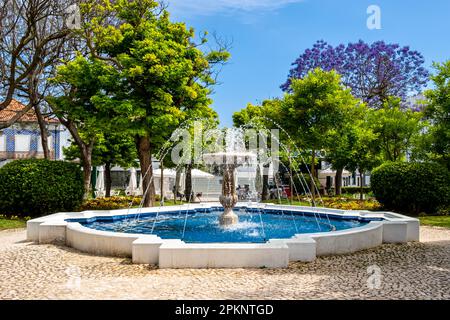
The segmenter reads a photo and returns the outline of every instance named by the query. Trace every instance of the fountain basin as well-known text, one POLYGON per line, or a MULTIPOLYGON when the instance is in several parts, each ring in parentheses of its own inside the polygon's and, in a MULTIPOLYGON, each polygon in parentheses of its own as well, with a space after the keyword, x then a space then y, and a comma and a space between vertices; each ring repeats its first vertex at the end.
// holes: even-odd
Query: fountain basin
POLYGON ((220 220, 224 214, 224 209, 219 207, 212 207, 187 210, 160 212, 149 212, 138 215, 110 217, 95 217, 88 219, 68 219, 67 222, 77 222, 88 228, 103 231, 121 233, 154 235, 164 239, 179 239, 187 243, 264 243, 272 239, 288 239, 300 234, 319 233, 355 228, 364 226, 372 221, 378 221, 383 219, 371 219, 360 217, 332 217, 328 218, 323 214, 311 212, 302 212, 287 210, 280 211, 241 207, 234 208, 237 213, 232 213, 238 217, 239 222, 232 225, 224 225, 220 220))
POLYGON ((384 243, 402 243, 419 240, 419 220, 388 212, 375 213, 303 207, 253 204, 249 205, 237 205, 236 210, 242 221, 234 229, 216 232, 223 229, 216 218, 224 211, 219 204, 199 204, 171 207, 105 211, 89 211, 78 213, 61 213, 28 221, 27 226, 28 240, 42 243, 59 242, 85 252, 102 255, 131 257, 135 263, 157 264, 162 268, 195 268, 286 267, 289 261, 313 261, 316 256, 347 253, 378 246, 384 243), (181 234, 175 235, 183 225, 187 213, 187 219, 183 240, 181 234), (151 232, 156 215, 163 218, 153 231, 151 232), (259 221, 259 211, 265 223, 264 233, 259 221), (319 221, 320 231, 316 225, 316 216, 319 221), (151 226, 145 223, 145 219, 151 220, 151 226), (248 225, 238 230, 243 223, 248 225), (298 223, 296 230, 293 221, 298 223))

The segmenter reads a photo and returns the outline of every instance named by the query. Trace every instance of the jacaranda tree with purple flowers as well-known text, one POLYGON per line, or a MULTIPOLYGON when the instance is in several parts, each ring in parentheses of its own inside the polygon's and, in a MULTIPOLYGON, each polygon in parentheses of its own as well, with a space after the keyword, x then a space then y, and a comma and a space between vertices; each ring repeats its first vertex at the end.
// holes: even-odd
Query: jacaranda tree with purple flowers
POLYGON ((360 41, 356 43, 350 43, 346 46, 342 44, 334 47, 323 41, 318 41, 311 49, 307 49, 292 65, 287 82, 280 87, 285 91, 291 91, 291 79, 301 79, 307 75, 309 71, 320 68, 326 71, 334 70, 341 74, 343 83, 352 89, 352 94, 374 108, 379 108, 392 96, 405 100, 408 95, 419 93, 426 84, 429 78, 429 73, 424 66, 424 58, 419 52, 412 50, 407 46, 402 47, 398 44, 390 44, 380 41, 370 44, 360 41))

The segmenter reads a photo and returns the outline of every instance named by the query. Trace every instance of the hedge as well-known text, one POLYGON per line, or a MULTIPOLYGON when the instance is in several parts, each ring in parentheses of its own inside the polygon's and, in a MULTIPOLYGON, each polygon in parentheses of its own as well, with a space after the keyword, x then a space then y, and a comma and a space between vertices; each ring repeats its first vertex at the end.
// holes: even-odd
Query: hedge
POLYGON ((31 217, 37 217, 61 211, 73 211, 82 203, 84 192, 82 173, 79 166, 75 164, 66 162, 32 159, 12 161, 0 169, 0 213, 8 216, 31 217))
POLYGON ((435 163, 386 163, 373 171, 371 178, 371 187, 374 194, 378 201, 387 209, 406 213, 417 214, 421 213, 434 214, 438 212, 439 208, 448 205, 450 201, 450 172, 444 167, 435 163))
MULTIPOLYGON (((116 196, 112 197, 106 198, 101 198, 91 199, 84 202, 79 209, 79 211, 96 210, 110 210, 123 209, 127 209, 131 207, 139 207, 142 201, 142 197, 128 196, 116 196)), ((155 194, 155 202, 157 206, 159 206, 160 196, 155 194)))

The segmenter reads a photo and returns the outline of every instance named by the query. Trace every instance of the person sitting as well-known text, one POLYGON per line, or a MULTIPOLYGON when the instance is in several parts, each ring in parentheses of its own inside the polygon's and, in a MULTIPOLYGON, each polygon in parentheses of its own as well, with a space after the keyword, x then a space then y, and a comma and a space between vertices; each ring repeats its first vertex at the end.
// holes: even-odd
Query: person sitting
POLYGON ((177 189, 176 186, 173 186, 172 191, 174 195, 175 199, 179 199, 179 201, 182 201, 184 197, 184 194, 180 193, 180 191, 179 190, 175 190, 177 189))

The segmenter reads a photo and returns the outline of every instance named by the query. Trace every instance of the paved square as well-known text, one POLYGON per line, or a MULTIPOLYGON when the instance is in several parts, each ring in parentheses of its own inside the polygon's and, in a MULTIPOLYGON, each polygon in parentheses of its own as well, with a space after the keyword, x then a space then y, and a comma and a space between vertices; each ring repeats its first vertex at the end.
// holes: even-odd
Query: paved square
POLYGON ((24 230, 0 232, 0 299, 450 299, 450 230, 426 227, 421 227, 421 243, 413 243, 402 245, 384 245, 378 248, 344 256, 321 257, 312 263, 291 263, 288 269, 272 270, 268 269, 204 270, 160 270, 151 266, 133 265, 129 259, 91 256, 69 248, 50 245, 37 245, 26 241, 26 234, 24 230), (380 272, 379 283, 372 281, 373 272, 378 266, 380 272), (379 289, 371 289, 375 283, 379 285, 379 289))

